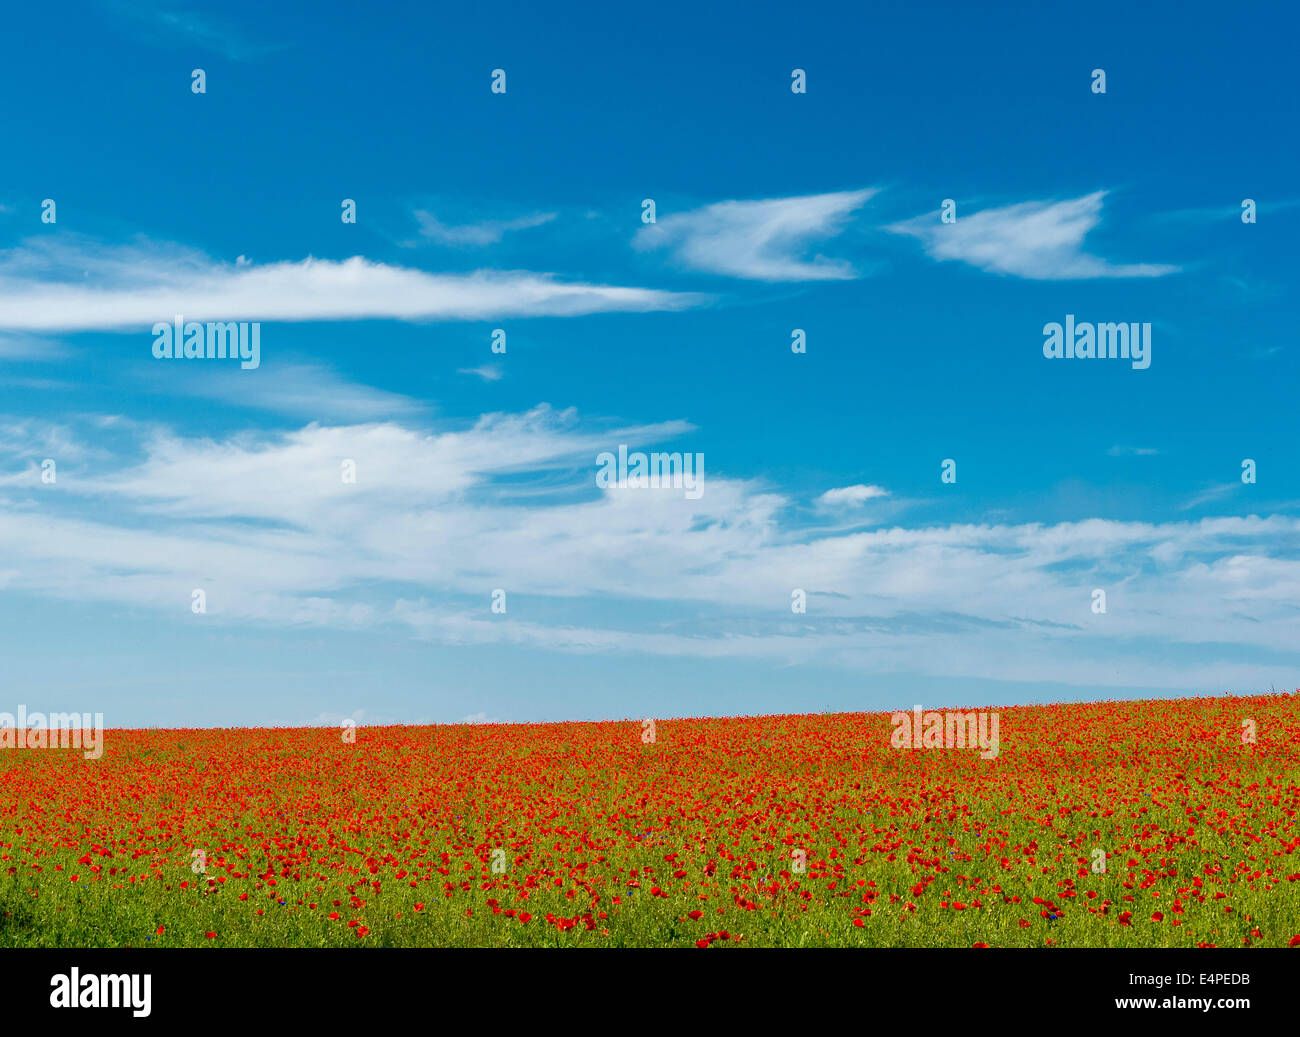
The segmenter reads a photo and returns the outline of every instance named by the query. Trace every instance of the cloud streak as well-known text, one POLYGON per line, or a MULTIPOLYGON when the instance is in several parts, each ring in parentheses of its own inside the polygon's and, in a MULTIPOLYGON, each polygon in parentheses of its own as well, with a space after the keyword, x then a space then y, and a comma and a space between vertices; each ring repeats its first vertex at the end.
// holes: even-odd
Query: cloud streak
POLYGON ((850 486, 835 488, 826 491, 817 498, 817 505, 830 509, 859 506, 870 500, 889 496, 889 491, 876 485, 855 484, 850 486))
POLYGON ((668 249, 683 267, 755 281, 786 282, 841 280, 858 276, 848 263, 818 255, 804 259, 807 248, 816 240, 840 234, 849 216, 878 192, 874 189, 851 191, 756 201, 724 201, 684 213, 670 214, 639 230, 633 243, 641 251, 668 249))
POLYGON ((927 254, 935 260, 964 262, 985 271, 1036 280, 1064 280, 1106 278, 1141 278, 1158 277, 1177 272, 1178 267, 1164 264, 1114 264, 1083 251, 1084 238, 1099 224, 1105 191, 1099 191, 1074 199, 1054 202, 1034 201, 959 216, 955 223, 943 224, 935 212, 888 226, 891 232, 920 239, 927 254))
POLYGON ((556 213, 537 213, 509 220, 487 220, 470 224, 452 225, 441 222, 430 212, 418 209, 415 214, 423 237, 440 244, 455 246, 485 246, 497 243, 508 233, 542 226, 556 219, 556 213))
MULTIPOLYGON (((1300 561, 1293 557, 1300 519, 1279 515, 1148 523, 1093 519, 1071 522, 824 530, 797 524, 798 501, 756 484, 712 472, 698 501, 670 489, 596 488, 596 454, 621 442, 650 446, 690 434, 686 422, 614 429, 585 426, 574 412, 539 407, 525 413, 484 415, 468 427, 421 428, 389 421, 234 435, 221 440, 185 437, 160 428, 135 428, 136 442, 109 459, 80 464, 75 431, 30 421, 4 426, 11 453, 22 460, 0 476, 0 550, 8 593, 147 607, 188 623, 191 589, 205 588, 212 624, 313 626, 354 630, 404 629, 415 638, 457 645, 508 643, 539 651, 624 652, 839 666, 850 670, 1095 685, 1201 688, 1282 679, 1287 667, 1266 675, 1268 657, 1293 659, 1300 636, 1300 561), (57 486, 41 485, 38 465, 48 451, 62 458, 57 486), (509 618, 489 614, 489 595, 500 586, 512 596, 509 618), (808 591, 809 613, 790 614, 791 589, 808 591), (1092 588, 1107 589, 1108 613, 1091 613, 1092 588), (356 463, 356 483, 339 478, 344 459, 356 463), (690 622, 645 622, 646 609, 690 622)), ((832 501, 874 500, 873 486, 826 490, 832 501)))
POLYGON ((178 370, 150 368, 149 372, 160 386, 165 382, 167 391, 219 401, 230 406, 314 420, 328 420, 352 423, 387 417, 409 417, 426 409, 421 400, 349 381, 319 363, 268 363, 254 379, 240 371, 221 368, 200 371, 182 367, 178 370))
POLYGON ((143 5, 133 0, 111 0, 107 7, 137 32, 144 41, 161 46, 174 45, 178 39, 239 62, 249 61, 284 49, 284 45, 261 42, 253 39, 234 24, 215 19, 210 15, 177 8, 161 10, 152 5, 143 5))
POLYGON ((182 313, 189 320, 306 321, 376 319, 419 320, 470 320, 517 316, 575 316, 602 312, 678 310, 702 303, 700 296, 652 289, 562 281, 550 275, 523 271, 481 271, 465 274, 438 274, 376 262, 357 256, 341 261, 313 259, 258 264, 226 264, 174 246, 102 248, 75 239, 63 244, 32 242, 0 254, 0 330, 40 332, 148 327, 182 313))

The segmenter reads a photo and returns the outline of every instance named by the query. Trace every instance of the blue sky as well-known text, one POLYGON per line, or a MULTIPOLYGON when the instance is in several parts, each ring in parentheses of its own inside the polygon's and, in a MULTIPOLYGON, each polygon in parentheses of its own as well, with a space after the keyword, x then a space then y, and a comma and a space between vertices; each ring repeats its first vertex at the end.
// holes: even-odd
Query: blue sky
POLYGON ((867 709, 1254 691, 1300 684, 1300 483, 1296 468, 1295 243, 1300 225, 1293 12, 1284 5, 1189 4, 898 8, 662 5, 632 14, 580 3, 547 15, 516 3, 469 11, 410 5, 163 5, 117 0, 8 14, 0 76, 6 161, 0 168, 0 616, 8 698, 35 708, 102 711, 109 726, 574 719, 867 709), (186 320, 261 322, 261 364, 155 358, 153 324, 186 320), (703 491, 596 486, 597 455, 620 446, 704 455, 703 491), (1045 324, 1081 321, 1151 324, 1151 364, 1043 356, 1045 324))

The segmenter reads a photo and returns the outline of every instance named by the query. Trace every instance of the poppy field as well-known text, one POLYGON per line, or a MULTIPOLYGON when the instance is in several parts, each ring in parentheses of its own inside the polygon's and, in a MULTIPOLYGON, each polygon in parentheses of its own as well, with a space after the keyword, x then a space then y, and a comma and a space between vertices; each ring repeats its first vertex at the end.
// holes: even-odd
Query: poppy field
POLYGON ((359 728, 349 737, 331 729, 107 730, 99 760, 69 750, 13 749, 0 752, 0 946, 448 946, 729 948, 749 946, 1094 947, 1297 946, 1300 935, 1300 696, 1259 696, 1000 708, 1000 749, 993 759, 964 748, 894 748, 889 713, 670 720, 621 722, 359 728))

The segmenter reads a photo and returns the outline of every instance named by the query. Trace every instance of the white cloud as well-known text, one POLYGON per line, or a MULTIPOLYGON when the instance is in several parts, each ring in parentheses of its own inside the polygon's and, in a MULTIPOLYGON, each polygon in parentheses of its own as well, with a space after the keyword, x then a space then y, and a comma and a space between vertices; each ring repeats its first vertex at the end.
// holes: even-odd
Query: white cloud
POLYGON ((964 215, 959 212, 956 223, 942 224, 937 213, 926 214, 888 227, 893 232, 920 238, 928 255, 937 260, 958 260, 990 272, 1009 274, 1029 279, 1046 280, 1129 277, 1157 277, 1178 271, 1178 267, 1160 264, 1114 264, 1083 251, 1084 238, 1099 222, 1105 191, 1099 191, 1079 198, 1057 202, 1033 201, 964 215))
POLYGON ((237 25, 209 15, 176 8, 159 9, 156 5, 135 0, 108 0, 108 9, 123 19, 125 24, 147 42, 162 46, 197 46, 238 62, 253 60, 284 49, 285 45, 256 41, 237 25))
POLYGON ((1181 506, 1182 510, 1189 510, 1209 502, 1218 500, 1232 493, 1243 484, 1238 482, 1210 486, 1195 495, 1181 506))
POLYGON ((418 209, 415 213, 422 236, 437 243, 456 246, 484 246, 497 243, 508 233, 544 225, 556 219, 556 213, 537 213, 509 220, 487 220, 471 224, 451 225, 441 222, 430 212, 418 209))
MULTIPOLYGON (((350 715, 327 712, 319 713, 305 725, 309 727, 323 727, 341 730, 345 722, 350 721, 352 726, 359 728, 369 728, 399 725, 401 722, 394 716, 373 714, 363 708, 355 709, 350 715)), ((426 718, 419 718, 414 721, 417 726, 429 723, 426 718)))
POLYGON ((319 421, 361 422, 378 418, 410 416, 424 409, 423 403, 410 397, 348 381, 327 367, 309 363, 278 363, 270 362, 253 373, 231 368, 198 371, 184 366, 146 369, 160 382, 164 379, 169 392, 218 400, 236 406, 319 421))
POLYGON ((225 264, 178 246, 137 245, 105 248, 75 238, 59 243, 34 240, 0 254, 0 329, 35 331, 147 327, 180 314, 191 320, 307 321, 388 318, 403 320, 467 320, 514 316, 572 316, 600 312, 678 310, 701 302, 699 296, 649 289, 559 281, 550 275, 523 271, 479 271, 467 274, 440 274, 374 262, 359 256, 341 261, 309 259, 261 264, 225 264))
POLYGON ((26 334, 13 335, 0 333, 0 358, 9 359, 51 358, 64 352, 59 345, 46 339, 26 334))
POLYGON ((1157 455, 1161 452, 1155 448, 1115 445, 1108 449, 1109 456, 1152 456, 1157 455))
MULTIPOLYGON (((574 412, 540 407, 522 414, 487 414, 468 427, 417 428, 392 422, 302 428, 290 433, 247 433, 213 441, 125 423, 97 423, 82 431, 102 452, 106 427, 132 441, 90 464, 72 426, 0 422, 6 453, 23 458, 0 476, 0 550, 7 593, 130 605, 188 622, 191 589, 206 589, 210 624, 315 626, 355 631, 403 629, 420 638, 470 646, 506 642, 541 651, 610 652, 815 663, 857 670, 1105 686, 1245 687, 1280 679, 1277 666, 1242 662, 1260 649, 1285 655, 1300 642, 1300 563, 1287 553, 1300 534, 1300 519, 1280 515, 1147 524, 1106 520, 833 531, 798 529, 787 497, 712 470, 698 501, 669 489, 600 491, 594 485, 595 455, 619 442, 653 445, 692 432, 684 422, 610 430, 585 427, 574 412), (57 486, 42 486, 37 464, 50 448, 62 456, 57 486), (488 614, 490 591, 508 587, 513 605, 508 618, 488 614), (788 603, 794 586, 809 591, 809 614, 792 617, 788 603), (647 623, 634 617, 658 605, 688 620, 647 623), (1107 589, 1108 614, 1090 613, 1093 587, 1107 589), (341 459, 356 460, 357 483, 340 481, 341 459)), ((845 499, 870 498, 871 487, 843 487, 845 499)))
POLYGON ((495 718, 489 718, 485 712, 479 712, 462 717, 458 723, 471 725, 492 724, 498 724, 503 722, 495 718))
POLYGON ((725 201, 684 213, 661 215, 656 223, 640 227, 634 242, 639 250, 669 248, 681 264, 699 270, 762 281, 804 281, 848 279, 857 276, 849 264, 817 255, 809 259, 802 258, 811 241, 839 234, 849 216, 878 192, 873 189, 754 201, 725 201))
POLYGON ((318 714, 308 722, 306 726, 313 727, 323 727, 340 728, 345 721, 350 721, 355 725, 360 725, 365 717, 367 710, 359 708, 355 710, 349 715, 327 712, 323 712, 318 714))
POLYGON ((850 486, 830 489, 822 494, 817 498, 817 503, 823 507, 832 508, 861 505, 867 501, 889 495, 889 491, 881 487, 874 485, 855 484, 850 486))
MULTIPOLYGON (((1239 224, 1243 209, 1238 202, 1226 205, 1214 205, 1173 210, 1151 214, 1150 218, 1157 222, 1208 223, 1219 221, 1231 221, 1239 224)), ((1259 215, 1280 213, 1300 207, 1300 199, 1277 199, 1257 203, 1257 211, 1259 215)))
POLYGON ((475 368, 464 368, 458 369, 458 373, 474 375, 484 380, 490 382, 499 380, 504 376, 503 371, 498 367, 486 365, 475 368))
MULTIPOLYGON (((97 449, 83 445, 69 426, 54 422, 28 418, 0 420, 0 454, 23 459, 53 457, 78 459, 93 455, 103 455, 97 449)), ((5 476, 0 472, 0 481, 5 476)))

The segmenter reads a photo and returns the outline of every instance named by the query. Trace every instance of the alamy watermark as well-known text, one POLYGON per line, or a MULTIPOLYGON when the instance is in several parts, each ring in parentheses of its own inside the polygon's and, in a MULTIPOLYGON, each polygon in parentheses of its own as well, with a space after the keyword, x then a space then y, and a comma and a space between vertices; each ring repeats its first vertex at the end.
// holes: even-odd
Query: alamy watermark
POLYGON ((995 712, 923 712, 921 705, 916 704, 912 713, 896 712, 891 715, 893 730, 890 741, 892 747, 900 749, 963 748, 981 748, 980 757, 985 760, 997 757, 999 752, 999 714, 995 712))
POLYGON ((68 973, 57 973, 51 977, 49 1004, 55 1008, 131 1008, 133 1017, 141 1018, 148 1017, 151 1011, 151 974, 107 974, 89 973, 82 975, 77 967, 72 967, 68 973))
POLYGON ((1100 323, 1076 322, 1073 314, 1067 314, 1063 325, 1052 321, 1043 326, 1043 354, 1045 358, 1090 359, 1129 359, 1133 369, 1143 370, 1149 368, 1151 361, 1151 323, 1143 323, 1100 323))
POLYGON ((702 453, 629 452, 626 444, 620 444, 617 455, 607 451, 597 455, 596 485, 600 488, 666 488, 683 489, 685 498, 691 500, 699 500, 703 493, 704 463, 702 453))
POLYGON ((83 754, 86 759, 99 759, 103 753, 103 713, 98 713, 92 714, 64 713, 28 713, 25 705, 19 704, 17 715, 0 711, 0 749, 64 749, 71 748, 84 750, 83 754))
POLYGON ((152 351, 156 359, 239 359, 243 370, 254 370, 260 366, 260 322, 186 322, 181 315, 176 315, 173 323, 158 322, 153 325, 151 333, 155 336, 152 351))

